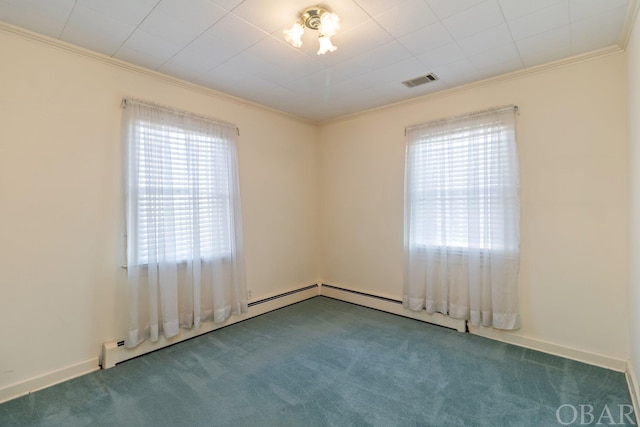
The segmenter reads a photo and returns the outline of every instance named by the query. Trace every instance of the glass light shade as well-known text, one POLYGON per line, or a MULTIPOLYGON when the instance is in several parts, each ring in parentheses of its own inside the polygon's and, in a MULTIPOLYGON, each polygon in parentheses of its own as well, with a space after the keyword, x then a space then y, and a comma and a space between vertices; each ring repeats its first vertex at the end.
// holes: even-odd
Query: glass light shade
POLYGON ((329 36, 324 36, 324 35, 319 37, 319 45, 320 47, 316 54, 320 55, 324 54, 327 52, 332 52, 336 50, 337 50, 337 46, 333 45, 329 36))
POLYGON ((302 42, 301 38, 304 32, 304 28, 300 23, 295 23, 291 28, 287 30, 282 30, 286 41, 296 48, 302 47, 302 42))
POLYGON ((321 15, 321 23, 319 29, 319 31, 323 36, 330 37, 334 36, 340 28, 340 19, 337 14, 328 12, 321 15))

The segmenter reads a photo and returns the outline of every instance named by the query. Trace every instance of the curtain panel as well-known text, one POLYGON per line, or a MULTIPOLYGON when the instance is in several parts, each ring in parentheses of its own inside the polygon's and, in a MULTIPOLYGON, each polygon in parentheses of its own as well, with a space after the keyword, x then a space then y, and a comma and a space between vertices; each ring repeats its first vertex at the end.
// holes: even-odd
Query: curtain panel
POLYGON ((244 269, 242 227, 236 146, 237 128, 229 124, 137 100, 127 99, 123 101, 122 136, 125 145, 128 302, 128 331, 125 341, 126 347, 134 347, 146 339, 157 340, 162 333, 167 338, 178 334, 180 328, 197 328, 205 321, 223 322, 231 315, 247 312, 247 296, 244 269))
POLYGON ((515 134, 515 107, 511 106, 428 123, 408 128, 405 164, 404 281, 403 303, 406 308, 446 314, 454 318, 467 320, 476 325, 491 326, 501 329, 517 329, 520 325, 518 293, 519 258, 519 176, 515 134))

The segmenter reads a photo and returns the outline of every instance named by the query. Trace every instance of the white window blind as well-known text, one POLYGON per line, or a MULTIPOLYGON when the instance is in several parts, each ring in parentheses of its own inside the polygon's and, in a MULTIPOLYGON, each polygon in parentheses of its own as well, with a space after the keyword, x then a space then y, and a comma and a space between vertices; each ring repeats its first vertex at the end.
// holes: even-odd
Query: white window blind
POLYGON ((414 227, 416 245, 463 250, 470 248, 502 250, 504 240, 496 237, 505 222, 516 214, 517 198, 517 188, 513 188, 514 182, 503 180, 504 175, 512 174, 510 161, 509 130, 500 120, 481 124, 465 123, 453 129, 422 134, 412 148, 408 161, 412 162, 411 192, 415 206, 414 227), (495 203, 492 198, 496 195, 506 198, 507 203, 495 203), (469 227, 477 228, 478 233, 469 233, 469 227))
POLYGON ((229 257, 231 252, 230 217, 229 178, 230 174, 229 149, 228 144, 224 139, 194 131, 188 134, 185 130, 176 126, 139 120, 136 125, 134 138, 140 141, 138 157, 138 234, 137 263, 148 264, 150 252, 155 260, 161 250, 165 252, 162 257, 182 261, 198 258, 229 257))

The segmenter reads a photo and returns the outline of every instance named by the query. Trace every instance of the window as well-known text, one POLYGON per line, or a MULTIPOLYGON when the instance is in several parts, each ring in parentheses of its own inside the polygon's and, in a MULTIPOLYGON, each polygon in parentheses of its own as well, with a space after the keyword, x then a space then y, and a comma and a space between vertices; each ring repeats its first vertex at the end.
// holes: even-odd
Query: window
POLYGON ((461 252, 471 248, 486 250, 505 250, 504 240, 496 237, 504 223, 517 215, 518 192, 517 180, 503 178, 513 175, 510 153, 513 139, 509 137, 513 131, 501 121, 480 122, 464 122, 457 126, 421 133, 417 140, 412 146, 407 161, 412 175, 408 177, 414 205, 413 228, 416 246, 433 247, 461 252), (469 227, 475 228, 478 232, 470 233, 469 227), (495 198, 500 198, 497 204, 495 198))
POLYGON ((431 122, 408 128, 405 167, 405 233, 404 306, 410 309, 447 314, 455 318, 469 320, 476 325, 492 326, 503 329, 517 329, 519 325, 518 291, 519 251, 519 184, 513 107, 494 109, 459 117, 431 122))
POLYGON ((188 133, 180 127, 140 120, 135 124, 133 137, 139 141, 137 157, 138 237, 137 263, 148 264, 151 251, 156 259, 157 251, 164 247, 166 257, 178 261, 192 260, 197 251, 202 259, 230 257, 232 237, 229 232, 231 223, 231 206, 229 194, 229 148, 227 142, 218 136, 208 135, 197 130, 188 133))
POLYGON ((125 343, 126 347, 132 347, 149 338, 154 341, 162 334, 167 338, 179 334, 179 328, 199 327, 203 321, 223 322, 231 315, 248 311, 242 247, 242 227, 236 153, 237 128, 229 124, 137 100, 126 99, 124 104, 122 128, 126 151, 127 271, 129 290, 129 328, 125 343))

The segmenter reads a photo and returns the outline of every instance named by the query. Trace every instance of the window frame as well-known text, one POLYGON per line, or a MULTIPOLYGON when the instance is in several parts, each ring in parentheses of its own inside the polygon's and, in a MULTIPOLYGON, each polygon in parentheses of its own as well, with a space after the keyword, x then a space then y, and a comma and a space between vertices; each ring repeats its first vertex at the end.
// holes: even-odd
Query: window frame
MULTIPOLYGON (((163 188, 171 189, 165 197, 169 206, 182 199, 193 205, 194 209, 189 208, 188 212, 191 216, 187 231, 176 240, 175 248, 176 258, 168 261, 180 268, 186 267, 196 260, 204 265, 209 263, 230 264, 234 258, 236 243, 234 210, 238 208, 232 197, 232 192, 237 190, 237 167, 234 156, 236 156, 235 139, 226 139, 223 132, 211 133, 184 124, 184 116, 210 121, 214 123, 233 128, 234 133, 238 132, 237 127, 224 122, 219 122, 191 114, 152 104, 142 104, 148 107, 151 106, 175 114, 175 120, 154 120, 142 118, 129 118, 129 138, 125 138, 130 146, 132 138, 138 138, 134 147, 128 146, 129 156, 126 163, 126 175, 132 174, 130 162, 137 162, 135 169, 138 173, 138 188, 133 191, 130 177, 126 181, 126 196, 127 214, 125 218, 125 246, 126 258, 125 269, 134 266, 147 270, 150 263, 150 245, 146 236, 150 222, 142 217, 144 201, 154 197, 154 191, 163 188), (192 185, 194 176, 211 172, 212 168, 204 172, 197 164, 204 161, 190 159, 188 153, 183 160, 191 162, 190 166, 196 165, 195 169, 188 171, 179 171, 168 184, 163 186, 160 180, 148 182, 143 179, 145 158, 143 152, 147 143, 162 145, 165 150, 175 150, 175 145, 186 145, 188 140, 199 147, 211 143, 210 150, 222 152, 214 162, 223 168, 223 173, 211 173, 210 179, 219 179, 220 175, 224 175, 224 183, 197 188, 192 185), (199 246, 212 249, 210 253, 201 253, 196 257, 192 250, 183 248, 193 246, 195 227, 192 214, 199 209, 203 212, 208 207, 212 218, 209 229, 197 228, 208 233, 199 235, 200 242, 207 239, 211 244, 199 246), (135 216, 137 240, 135 254, 131 256, 131 244, 129 230, 131 226, 132 216, 135 216), (155 139, 147 135, 147 142, 140 142, 144 132, 148 134, 155 132, 163 134, 155 139), (129 213, 132 197, 137 197, 137 208, 134 215, 129 213), (189 197, 201 193, 194 199, 189 197)), ((126 99, 122 106, 126 109, 126 99)))
MULTIPOLYGON (((429 184, 422 184, 419 189, 415 186, 419 173, 415 163, 428 163, 427 144, 437 144, 441 145, 440 151, 444 152, 448 150, 452 141, 460 146, 457 150, 468 150, 470 145, 478 140, 478 136, 482 137, 482 147, 479 151, 483 150, 488 151, 486 145, 491 143, 490 139, 497 134, 496 141, 506 139, 509 132, 516 132, 500 121, 495 121, 465 127, 454 127, 449 130, 443 130, 422 136, 420 140, 407 147, 406 162, 410 161, 414 163, 411 169, 413 176, 404 178, 414 185, 412 189, 407 183, 404 191, 410 191, 413 205, 424 204, 433 199, 428 196, 444 190, 448 195, 442 198, 444 205, 454 199, 449 195, 452 191, 459 194, 454 198, 461 200, 469 200, 465 193, 469 190, 468 181, 467 186, 459 188, 433 186, 429 189, 429 184), (417 155, 421 149, 426 152, 417 155)), ((483 246, 483 242, 491 244, 490 240, 481 241, 479 246, 470 244, 462 241, 448 243, 440 237, 438 242, 429 242, 423 227, 422 232, 412 231, 412 240, 411 249, 425 254, 429 251, 437 256, 448 256, 454 259, 458 257, 462 258, 474 252, 481 258, 495 254, 499 254, 508 259, 518 259, 518 254, 508 249, 503 245, 499 247, 483 246)), ((484 191, 477 197, 480 201, 484 200, 490 192, 496 189, 509 191, 511 198, 518 202, 519 196, 519 188, 506 185, 498 185, 488 182, 480 188, 484 191)), ((428 214, 424 214, 425 208, 417 213, 413 213, 411 217, 411 229, 422 226, 428 219, 428 214)), ((465 228, 469 226, 469 209, 465 209, 465 228)), ((497 148, 505 152, 511 149, 507 141, 503 146, 497 148)), ((504 209, 500 214, 503 218, 510 213, 504 209)), ((468 163, 476 160, 467 156, 468 163)), ((491 164, 482 167, 491 168, 491 164)), ((440 223, 445 222, 439 217, 440 223)), ((517 214, 519 222, 519 208, 517 214)))

